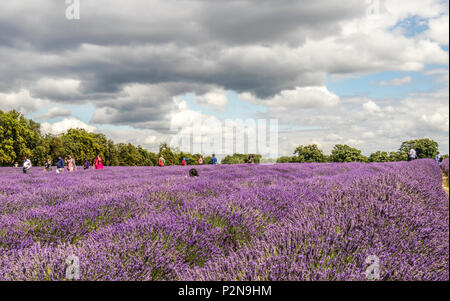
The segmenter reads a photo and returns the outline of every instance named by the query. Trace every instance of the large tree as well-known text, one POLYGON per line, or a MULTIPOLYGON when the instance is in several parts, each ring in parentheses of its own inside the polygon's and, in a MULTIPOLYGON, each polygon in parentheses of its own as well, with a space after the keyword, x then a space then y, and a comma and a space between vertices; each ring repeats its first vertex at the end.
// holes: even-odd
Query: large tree
POLYGON ((369 161, 372 162, 387 162, 391 161, 391 157, 390 154, 384 151, 378 151, 376 152, 371 154, 369 158, 369 161))
POLYGON ((293 152, 297 157, 297 162, 314 162, 321 163, 326 161, 326 157, 316 144, 312 144, 314 145, 308 145, 304 146, 302 145, 296 148, 297 149, 293 152))
POLYGON ((351 147, 347 145, 343 145, 337 144, 339 145, 335 145, 333 149, 329 158, 330 162, 368 162, 368 158, 363 155, 362 154, 361 150, 354 148, 351 147))
POLYGON ((0 165, 4 166, 14 164, 14 162, 22 162, 25 156, 31 159, 34 164, 38 163, 38 157, 45 149, 40 131, 40 125, 34 121, 26 119, 22 114, 14 110, 7 112, 6 113, 0 110, 0 165))
POLYGON ((399 151, 400 156, 405 160, 407 159, 409 151, 413 148, 417 151, 417 156, 419 159, 428 158, 433 158, 438 152, 439 146, 437 142, 432 140, 428 138, 423 138, 425 139, 420 139, 405 141, 401 144, 399 151))

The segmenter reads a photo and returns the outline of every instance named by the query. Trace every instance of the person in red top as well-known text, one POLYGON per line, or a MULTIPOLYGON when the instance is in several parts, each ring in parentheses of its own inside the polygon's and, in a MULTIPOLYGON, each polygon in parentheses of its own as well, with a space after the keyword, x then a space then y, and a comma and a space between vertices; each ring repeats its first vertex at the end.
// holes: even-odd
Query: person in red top
POLYGON ((198 159, 198 164, 201 165, 203 164, 203 156, 200 156, 199 161, 198 159))
POLYGON ((94 161, 94 168, 97 169, 103 169, 103 161, 101 157, 100 156, 99 154, 96 159, 94 161))
POLYGON ((165 160, 162 154, 161 155, 159 159, 158 164, 161 168, 162 167, 165 165, 165 160))

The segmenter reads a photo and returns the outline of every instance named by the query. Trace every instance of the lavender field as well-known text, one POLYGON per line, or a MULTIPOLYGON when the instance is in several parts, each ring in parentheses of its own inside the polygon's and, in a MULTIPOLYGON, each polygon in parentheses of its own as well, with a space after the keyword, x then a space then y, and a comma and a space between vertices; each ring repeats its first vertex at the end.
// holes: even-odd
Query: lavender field
POLYGON ((380 259, 380 280, 449 280, 449 199, 442 187, 442 174, 436 161, 424 159, 412 162, 384 163, 241 165, 202 166, 198 168, 200 177, 190 178, 186 167, 114 167, 103 170, 60 174, 46 174, 34 167, 29 175, 22 174, 20 169, 0 168, 0 280, 66 280, 67 256, 74 255, 79 258, 81 280, 366 280, 367 256, 374 255, 380 259))

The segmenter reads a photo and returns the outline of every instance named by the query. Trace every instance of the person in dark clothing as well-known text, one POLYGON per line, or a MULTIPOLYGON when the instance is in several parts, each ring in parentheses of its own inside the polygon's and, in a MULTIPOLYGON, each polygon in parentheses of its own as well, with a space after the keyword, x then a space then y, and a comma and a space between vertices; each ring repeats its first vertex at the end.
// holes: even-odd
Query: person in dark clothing
POLYGON ((47 159, 44 164, 44 172, 50 172, 52 169, 52 163, 50 158, 47 158, 47 159))
POLYGON ((212 155, 211 163, 212 165, 216 165, 217 163, 217 157, 216 159, 215 154, 212 155))
POLYGON ((198 172, 195 168, 191 168, 193 169, 190 169, 189 173, 190 177, 197 177, 199 176, 198 172))
POLYGON ((57 166, 56 173, 58 173, 58 174, 64 171, 64 159, 60 156, 58 157, 57 166))
POLYGON ((84 170, 85 170, 89 169, 90 165, 90 163, 87 157, 86 159, 85 157, 83 166, 84 170))

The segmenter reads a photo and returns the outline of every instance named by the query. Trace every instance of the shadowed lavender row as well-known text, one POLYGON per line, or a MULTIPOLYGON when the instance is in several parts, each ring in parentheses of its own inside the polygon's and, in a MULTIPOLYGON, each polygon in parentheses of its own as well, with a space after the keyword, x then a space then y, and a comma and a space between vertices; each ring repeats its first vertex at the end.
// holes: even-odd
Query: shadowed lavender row
POLYGON ((449 158, 447 158, 443 160, 442 164, 442 168, 446 175, 449 176, 449 158))

